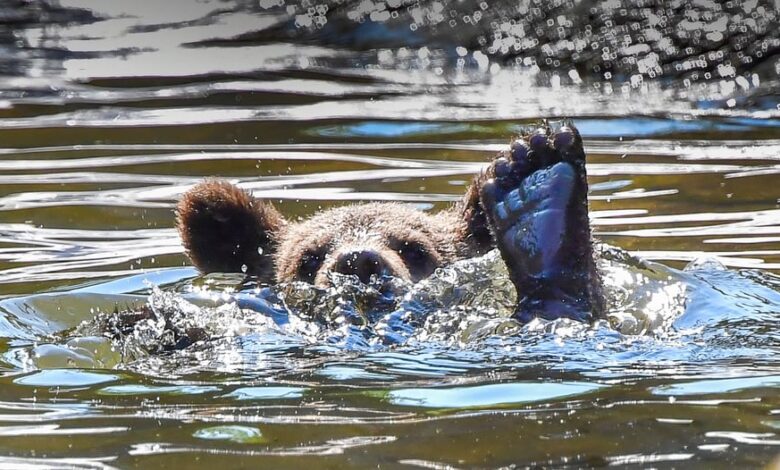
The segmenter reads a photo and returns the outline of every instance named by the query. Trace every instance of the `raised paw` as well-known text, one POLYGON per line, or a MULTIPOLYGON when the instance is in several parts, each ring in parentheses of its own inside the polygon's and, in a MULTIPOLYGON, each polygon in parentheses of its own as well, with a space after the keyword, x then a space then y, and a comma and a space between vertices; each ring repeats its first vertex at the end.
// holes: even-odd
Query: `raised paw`
POLYGON ((535 317, 554 319, 564 317, 588 322, 600 313, 602 302, 600 284, 593 257, 587 205, 587 181, 585 169, 585 155, 579 134, 573 126, 566 125, 553 132, 546 126, 513 142, 510 150, 496 160, 489 171, 490 178, 480 188, 480 199, 496 242, 519 294, 515 318, 525 323, 535 317))

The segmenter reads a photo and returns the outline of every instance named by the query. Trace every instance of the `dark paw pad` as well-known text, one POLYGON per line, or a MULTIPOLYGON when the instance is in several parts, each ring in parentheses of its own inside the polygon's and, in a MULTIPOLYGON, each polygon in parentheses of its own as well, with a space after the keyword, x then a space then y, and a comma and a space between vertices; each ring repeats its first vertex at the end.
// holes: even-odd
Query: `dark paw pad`
POLYGON ((594 271, 587 206, 587 183, 585 171, 585 157, 580 136, 573 127, 564 126, 555 132, 545 128, 525 136, 512 144, 511 150, 495 161, 491 169, 492 177, 481 187, 481 201, 489 219, 496 243, 501 252, 518 291, 518 307, 515 317, 521 321, 528 321, 536 316, 551 319, 565 317, 580 320, 592 320, 593 298, 598 282, 594 271))

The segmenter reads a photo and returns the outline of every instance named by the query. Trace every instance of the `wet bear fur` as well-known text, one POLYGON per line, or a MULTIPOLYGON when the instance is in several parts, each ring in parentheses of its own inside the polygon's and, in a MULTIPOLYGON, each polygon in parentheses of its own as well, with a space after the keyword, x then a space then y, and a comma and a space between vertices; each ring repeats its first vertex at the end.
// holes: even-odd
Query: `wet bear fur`
POLYGON ((322 211, 303 221, 289 222, 270 202, 254 198, 245 191, 223 180, 211 179, 197 185, 183 196, 177 207, 177 226, 187 253, 194 265, 202 272, 242 272, 257 277, 264 282, 304 281, 320 286, 328 285, 328 271, 356 275, 366 283, 372 275, 387 275, 417 281, 430 275, 435 269, 458 260, 478 256, 493 248, 492 238, 472 187, 462 202, 448 209, 433 214, 421 211, 401 203, 369 203, 344 206, 322 211))
MULTIPOLYGON (((414 281, 426 278, 438 268, 458 260, 479 256, 498 246, 518 293, 518 320, 527 321, 536 316, 551 318, 563 316, 588 321, 599 316, 603 307, 600 284, 593 253, 587 209, 587 185, 581 139, 575 129, 563 136, 574 140, 575 152, 555 148, 555 136, 548 130, 541 136, 526 135, 512 144, 512 150, 500 154, 485 171, 475 178, 460 201, 449 208, 435 213, 428 213, 400 203, 365 203, 324 210, 302 221, 288 221, 274 206, 223 180, 209 179, 195 186, 182 197, 176 209, 178 230, 189 258, 201 272, 243 272, 269 284, 302 281, 324 287, 330 283, 331 272, 354 275, 367 284, 373 276, 392 276, 414 281), (512 226, 501 220, 505 204, 521 190, 526 199, 533 199, 540 192, 558 190, 545 187, 545 174, 538 178, 543 184, 527 183, 528 187, 511 191, 531 180, 533 173, 553 172, 548 167, 557 161, 574 179, 566 185, 572 196, 553 217, 552 224, 542 216, 512 226), (565 233, 549 235, 561 223, 565 223, 565 233), (528 239, 540 246, 527 249, 528 239), (550 249, 547 237, 556 240, 550 249)), ((537 202, 527 208, 545 214, 537 202)))

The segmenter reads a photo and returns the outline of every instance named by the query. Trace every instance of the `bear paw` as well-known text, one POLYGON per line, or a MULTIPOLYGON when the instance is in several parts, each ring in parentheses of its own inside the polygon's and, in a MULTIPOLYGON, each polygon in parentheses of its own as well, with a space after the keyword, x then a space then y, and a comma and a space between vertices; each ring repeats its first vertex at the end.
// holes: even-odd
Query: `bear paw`
POLYGON ((600 285, 593 257, 587 205, 587 182, 585 168, 585 155, 579 134, 573 126, 565 125, 553 133, 547 126, 513 142, 510 150, 494 161, 487 173, 487 180, 480 188, 480 198, 496 243, 507 266, 518 293, 518 303, 514 316, 518 321, 527 322, 536 317, 548 319, 567 318, 583 321, 591 321, 600 308, 600 285))

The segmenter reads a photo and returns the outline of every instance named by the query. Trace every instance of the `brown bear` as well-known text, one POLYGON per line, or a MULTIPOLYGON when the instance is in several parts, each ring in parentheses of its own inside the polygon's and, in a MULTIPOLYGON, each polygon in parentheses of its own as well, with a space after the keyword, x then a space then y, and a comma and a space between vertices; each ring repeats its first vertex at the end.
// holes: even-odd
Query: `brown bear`
POLYGON ((416 282, 430 275, 439 267, 498 248, 507 266, 518 295, 515 318, 523 323, 537 317, 551 319, 563 317, 586 321, 599 317, 603 309, 601 288, 593 253, 588 215, 585 158, 581 137, 574 127, 566 124, 553 132, 547 125, 516 140, 490 164, 487 170, 475 178, 460 203, 437 213, 427 213, 399 203, 365 203, 326 210, 298 223, 286 220, 270 202, 254 198, 236 186, 220 180, 208 180, 187 191, 177 206, 177 226, 188 256, 201 272, 243 272, 265 282, 302 281, 325 287, 330 281, 329 271, 354 275, 366 284, 374 277, 393 276, 416 282))

